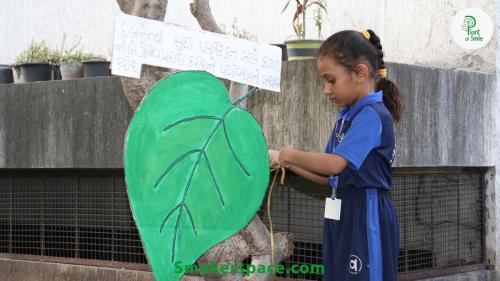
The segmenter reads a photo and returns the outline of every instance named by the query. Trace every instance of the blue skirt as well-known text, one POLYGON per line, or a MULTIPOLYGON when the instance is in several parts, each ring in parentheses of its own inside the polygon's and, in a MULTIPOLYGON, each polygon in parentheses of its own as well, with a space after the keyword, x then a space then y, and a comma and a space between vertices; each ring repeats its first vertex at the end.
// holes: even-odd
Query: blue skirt
POLYGON ((340 220, 324 219, 323 254, 324 273, 322 281, 345 281, 349 280, 366 281, 396 281, 399 250, 399 227, 395 210, 387 194, 387 190, 372 188, 346 188, 337 190, 337 198, 342 199, 340 220))

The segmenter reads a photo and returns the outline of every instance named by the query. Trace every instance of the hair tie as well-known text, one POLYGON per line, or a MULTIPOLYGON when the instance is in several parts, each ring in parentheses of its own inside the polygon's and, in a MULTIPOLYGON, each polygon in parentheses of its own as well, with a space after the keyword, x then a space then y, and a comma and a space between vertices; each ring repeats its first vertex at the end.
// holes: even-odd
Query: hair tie
POLYGON ((384 68, 380 68, 378 71, 378 73, 379 77, 384 78, 388 77, 387 76, 387 70, 384 66, 384 68))
POLYGON ((368 40, 370 40, 370 36, 371 37, 369 32, 367 31, 369 30, 365 30, 360 33, 368 40))

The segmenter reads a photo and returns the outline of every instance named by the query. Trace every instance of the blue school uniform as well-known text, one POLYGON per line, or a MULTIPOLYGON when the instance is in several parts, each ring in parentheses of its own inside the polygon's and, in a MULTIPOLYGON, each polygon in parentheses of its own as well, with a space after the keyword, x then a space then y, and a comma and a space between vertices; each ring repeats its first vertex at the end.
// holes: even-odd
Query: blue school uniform
POLYGON ((349 164, 340 174, 329 176, 329 183, 332 188, 336 188, 335 198, 342 199, 340 220, 324 219, 323 260, 325 271, 323 277, 323 281, 344 281, 348 280, 371 281, 396 281, 399 250, 399 228, 395 210, 389 198, 387 193, 391 186, 392 166, 395 148, 395 141, 392 116, 383 103, 383 94, 381 90, 363 98, 350 108, 344 108, 337 118, 334 129, 326 147, 326 152, 336 154, 348 160, 349 164))

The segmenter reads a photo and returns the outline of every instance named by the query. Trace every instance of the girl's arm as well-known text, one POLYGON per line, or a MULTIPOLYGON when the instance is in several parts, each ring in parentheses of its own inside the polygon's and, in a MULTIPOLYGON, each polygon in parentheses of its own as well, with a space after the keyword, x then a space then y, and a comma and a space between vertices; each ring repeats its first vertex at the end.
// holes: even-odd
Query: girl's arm
POLYGON ((328 185, 328 178, 314 173, 308 171, 296 166, 292 166, 292 167, 287 170, 289 170, 300 176, 301 176, 309 180, 318 184, 324 185, 328 185))
POLYGON ((288 165, 290 164, 311 172, 315 174, 332 175, 336 175, 343 171, 347 166, 349 162, 341 156, 334 154, 325 153, 305 152, 298 150, 294 149, 291 147, 285 147, 280 151, 279 156, 279 161, 288 165))
MULTIPOLYGON (((300 176, 301 176, 309 180, 318 184, 324 185, 328 185, 328 178, 322 175, 316 174, 312 172, 306 170, 297 166, 293 166, 286 168, 289 170, 300 176)), ((272 169, 278 168, 280 165, 280 161, 279 160, 280 156, 280 151, 274 150, 269 150, 268 153, 269 153, 270 167, 272 169)))

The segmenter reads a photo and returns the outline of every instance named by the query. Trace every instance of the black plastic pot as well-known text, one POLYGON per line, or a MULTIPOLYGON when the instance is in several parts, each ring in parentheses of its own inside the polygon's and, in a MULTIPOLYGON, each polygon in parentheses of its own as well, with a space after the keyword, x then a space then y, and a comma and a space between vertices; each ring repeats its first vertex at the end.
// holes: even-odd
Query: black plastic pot
POLYGON ((5 83, 13 83, 13 73, 11 67, 8 65, 0 65, 0 84, 5 83))
POLYGON ((83 62, 84 72, 84 77, 110 76, 110 71, 109 66, 110 68, 110 62, 108 61, 85 61, 83 62))
POLYGON ((52 65, 52 80, 60 80, 62 79, 61 74, 60 66, 58 65, 52 65))
POLYGON ((282 52, 282 61, 287 61, 288 59, 287 51, 286 46, 285 44, 271 44, 273 45, 281 48, 282 52))
POLYGON ((24 82, 46 81, 51 80, 52 74, 52 67, 50 64, 46 63, 28 63, 30 64, 26 64, 20 65, 21 69, 21 75, 23 82, 24 82))

